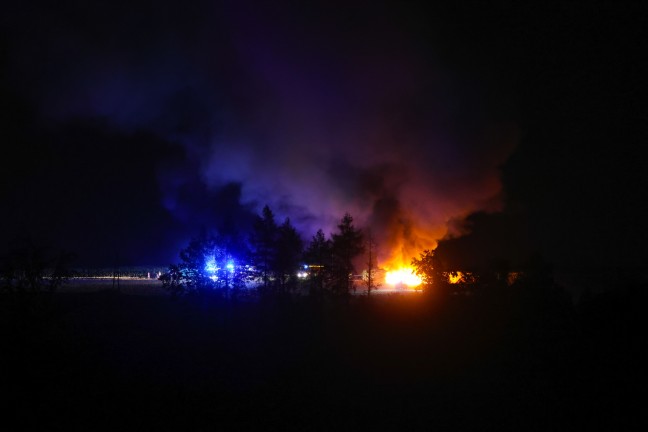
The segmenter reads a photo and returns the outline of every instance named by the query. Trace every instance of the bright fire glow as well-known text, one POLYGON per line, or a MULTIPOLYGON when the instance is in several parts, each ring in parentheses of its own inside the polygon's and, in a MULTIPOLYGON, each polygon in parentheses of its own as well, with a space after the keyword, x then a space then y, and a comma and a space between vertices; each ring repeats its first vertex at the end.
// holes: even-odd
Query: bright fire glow
POLYGON ((415 274, 412 268, 405 267, 397 270, 390 271, 386 272, 385 276, 385 280, 387 284, 394 285, 402 284, 407 286, 414 287, 420 285, 422 281, 420 277, 415 274))
POLYGON ((449 283, 454 284, 456 284, 462 282, 464 278, 464 276, 462 272, 453 272, 448 275, 448 279, 449 283))

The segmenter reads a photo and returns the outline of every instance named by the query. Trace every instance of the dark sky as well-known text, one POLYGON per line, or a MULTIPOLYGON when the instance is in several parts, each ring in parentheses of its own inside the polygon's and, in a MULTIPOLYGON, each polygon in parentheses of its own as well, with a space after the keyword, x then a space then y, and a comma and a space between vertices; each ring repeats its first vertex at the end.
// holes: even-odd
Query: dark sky
POLYGON ((642 266, 647 258, 648 211, 643 202, 648 184, 643 149, 648 137, 646 7, 636 2, 570 2, 559 5, 548 2, 481 2, 434 6, 433 2, 250 2, 165 1, 21 2, 6 5, 0 20, 0 89, 2 144, 0 235, 5 246, 24 234, 77 252, 80 265, 112 265, 116 256, 122 264, 166 264, 176 259, 179 248, 203 226, 225 230, 243 226, 267 203, 281 219, 288 216, 308 239, 319 226, 330 232, 345 210, 378 234, 387 261, 433 246, 444 237, 448 253, 468 259, 521 261, 536 251, 556 265, 569 267, 642 266))

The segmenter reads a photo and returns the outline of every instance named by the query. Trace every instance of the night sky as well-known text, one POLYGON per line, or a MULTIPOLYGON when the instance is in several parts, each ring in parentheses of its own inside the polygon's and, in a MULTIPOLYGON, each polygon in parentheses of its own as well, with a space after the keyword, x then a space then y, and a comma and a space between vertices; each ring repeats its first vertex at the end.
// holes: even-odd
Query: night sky
POLYGON ((434 6, 431 2, 253 2, 161 1, 13 2, 4 6, 0 19, 0 124, 2 148, 0 175, 0 235, 2 247, 23 236, 76 252, 79 266, 164 265, 177 260, 178 250, 203 227, 221 230, 244 229, 266 203, 281 220, 288 216, 308 240, 319 227, 330 233, 346 210, 377 235, 384 259, 444 243, 456 261, 508 259, 515 264, 536 253, 564 268, 642 267, 648 255, 647 169, 643 149, 648 139, 646 6, 616 2, 571 2, 561 5, 507 1, 434 6))

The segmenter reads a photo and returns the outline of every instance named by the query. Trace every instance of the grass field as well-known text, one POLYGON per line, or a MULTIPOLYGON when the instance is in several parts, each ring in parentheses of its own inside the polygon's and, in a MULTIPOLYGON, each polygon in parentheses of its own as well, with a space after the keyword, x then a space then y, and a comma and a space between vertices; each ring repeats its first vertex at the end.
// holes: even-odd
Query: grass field
POLYGON ((113 290, 118 291, 123 294, 146 295, 167 295, 166 291, 162 288, 162 282, 156 279, 150 278, 134 278, 122 277, 117 280, 110 277, 105 277, 87 278, 82 277, 78 278, 71 278, 59 288, 58 292, 63 293, 82 293, 99 292, 109 290, 113 290))
POLYGON ((384 295, 373 299, 355 298, 345 303, 312 303, 307 299, 277 302, 237 303, 202 300, 174 300, 164 295, 127 295, 129 290, 158 290, 156 283, 124 282, 120 293, 110 289, 76 290, 26 299, 3 297, 1 303, 2 391, 6 401, 3 407, 3 430, 78 430, 281 431, 584 430, 637 430, 633 426, 645 420, 640 400, 631 395, 645 383, 643 335, 634 328, 645 320, 638 308, 617 313, 607 301, 585 312, 573 309, 544 309, 517 299, 479 300, 459 298, 441 300, 422 296, 384 295), (605 312, 608 325, 600 324, 605 312))

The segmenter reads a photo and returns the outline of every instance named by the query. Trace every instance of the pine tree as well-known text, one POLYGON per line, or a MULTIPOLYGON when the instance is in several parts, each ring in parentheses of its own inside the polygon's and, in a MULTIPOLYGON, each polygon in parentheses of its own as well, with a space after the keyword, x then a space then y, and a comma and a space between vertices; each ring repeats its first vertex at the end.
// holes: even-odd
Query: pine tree
POLYGON ((245 267, 239 264, 228 248, 228 242, 218 235, 208 235, 204 231, 197 237, 192 239, 186 248, 180 251, 180 263, 170 265, 168 271, 159 278, 163 283, 164 288, 168 290, 175 296, 191 294, 204 295, 216 295, 227 298, 237 294, 241 289, 245 288, 249 275, 245 267))
POLYGON ((364 252, 363 237, 361 230, 355 228, 353 224, 353 217, 347 212, 343 217, 338 225, 338 232, 332 235, 332 265, 333 289, 336 294, 345 296, 349 294, 352 281, 352 276, 355 272, 355 267, 352 260, 364 252))
POLYGON ((271 285, 275 280, 274 267, 277 251, 278 228, 273 214, 268 205, 265 205, 260 216, 257 216, 253 227, 253 232, 251 241, 252 249, 252 259, 256 275, 261 278, 263 292, 266 293, 271 289, 271 285))
POLYGON ((290 222, 289 218, 286 218, 283 224, 278 227, 276 249, 276 253, 273 264, 273 269, 277 277, 280 289, 282 293, 293 291, 296 286, 297 278, 296 274, 299 268, 303 247, 303 242, 296 230, 290 222))
POLYGON ((310 295, 319 298, 324 292, 328 281, 331 270, 332 254, 332 243, 330 239, 326 239, 323 230, 320 228, 312 238, 307 249, 304 254, 304 259, 309 266, 310 280, 310 295))

